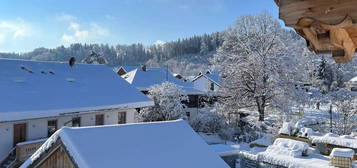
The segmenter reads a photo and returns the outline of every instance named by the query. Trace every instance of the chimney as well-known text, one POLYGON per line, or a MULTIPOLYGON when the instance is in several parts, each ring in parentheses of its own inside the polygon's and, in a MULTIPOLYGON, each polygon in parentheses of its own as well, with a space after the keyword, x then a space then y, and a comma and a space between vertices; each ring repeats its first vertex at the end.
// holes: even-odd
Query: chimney
POLYGON ((146 65, 142 65, 141 67, 142 71, 146 71, 147 69, 146 65))

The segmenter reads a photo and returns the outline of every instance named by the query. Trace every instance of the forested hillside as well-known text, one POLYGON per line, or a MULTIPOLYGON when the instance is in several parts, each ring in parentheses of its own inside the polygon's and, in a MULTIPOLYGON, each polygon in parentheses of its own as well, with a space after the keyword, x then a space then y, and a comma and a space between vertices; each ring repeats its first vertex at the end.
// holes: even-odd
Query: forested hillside
POLYGON ((73 44, 68 47, 60 46, 54 49, 38 48, 31 52, 19 54, 17 53, 0 53, 0 57, 5 58, 16 58, 47 61, 66 61, 71 57, 76 57, 77 60, 82 60, 93 51, 105 57, 110 66, 129 65, 135 65, 148 64, 151 66, 158 66, 163 65, 168 66, 173 71, 179 73, 186 72, 187 69, 191 70, 185 74, 195 73, 200 70, 208 64, 208 58, 212 56, 218 47, 222 45, 223 41, 223 33, 218 32, 216 33, 208 34, 181 39, 175 41, 145 46, 143 44, 121 45, 112 46, 105 44, 73 44))

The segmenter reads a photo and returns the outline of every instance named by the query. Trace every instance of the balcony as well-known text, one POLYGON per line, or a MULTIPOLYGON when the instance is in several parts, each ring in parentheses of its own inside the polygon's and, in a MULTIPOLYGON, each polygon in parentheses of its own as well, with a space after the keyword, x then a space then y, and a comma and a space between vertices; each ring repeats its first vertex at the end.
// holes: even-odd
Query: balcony
POLYGON ((34 153, 36 152, 36 150, 40 148, 43 143, 48 139, 46 138, 42 139, 35 140, 22 142, 17 144, 16 145, 9 153, 8 156, 1 160, 0 164, 0 168, 13 168, 18 167, 27 159, 34 153))

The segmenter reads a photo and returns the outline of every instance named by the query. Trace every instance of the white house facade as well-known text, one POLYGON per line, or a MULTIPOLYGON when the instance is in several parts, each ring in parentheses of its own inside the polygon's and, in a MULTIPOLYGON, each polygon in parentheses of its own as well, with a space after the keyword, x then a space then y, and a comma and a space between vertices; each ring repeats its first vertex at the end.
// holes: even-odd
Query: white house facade
MULTIPOLYGON (((0 111, 0 166, 6 165, 9 160, 10 156, 15 154, 18 163, 19 151, 24 151, 18 146, 27 145, 31 147, 25 149, 28 153, 22 154, 20 158, 35 151, 38 146, 31 146, 33 144, 43 141, 57 130, 64 126, 74 127, 78 127, 132 123, 136 122, 137 109, 154 105, 153 101, 122 79, 117 76, 110 68, 104 65, 93 65, 79 64, 72 67, 65 63, 28 61, 0 59, 0 89, 2 92, 0 99, 1 104, 0 111)), ((10 164, 16 164, 14 161, 10 164)))
POLYGON ((143 93, 148 94, 150 87, 167 81, 175 84, 182 87, 183 92, 188 96, 189 102, 185 103, 187 107, 186 110, 186 114, 189 119, 197 115, 198 112, 201 107, 201 102, 200 104, 201 97, 205 96, 205 92, 201 90, 195 89, 192 82, 185 82, 184 80, 176 78, 171 72, 164 68, 148 68, 145 66, 133 70, 121 76, 123 78, 129 83, 133 86, 142 91, 143 93))
POLYGON ((207 92, 212 91, 216 92, 221 86, 221 80, 218 72, 212 72, 208 71, 205 73, 200 73, 192 80, 194 88, 201 91, 207 92))

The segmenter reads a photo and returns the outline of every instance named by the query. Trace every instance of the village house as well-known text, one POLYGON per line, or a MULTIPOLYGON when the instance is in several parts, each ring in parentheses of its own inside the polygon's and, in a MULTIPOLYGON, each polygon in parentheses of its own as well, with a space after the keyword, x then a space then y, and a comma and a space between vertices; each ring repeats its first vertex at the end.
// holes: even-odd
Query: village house
POLYGON ((64 127, 51 136, 29 159, 25 161, 21 168, 63 167, 76 168, 85 168, 89 167, 96 168, 124 167, 127 168, 141 168, 145 167, 152 168, 227 168, 229 167, 199 136, 184 120, 162 122, 129 124, 105 126, 94 127, 74 128, 64 127))
POLYGON ((145 94, 148 94, 150 87, 159 84, 161 84, 167 81, 175 84, 182 87, 183 92, 188 95, 189 101, 185 103, 188 108, 186 110, 186 115, 190 118, 194 116, 198 113, 198 109, 201 108, 203 99, 205 96, 205 92, 194 88, 192 82, 185 82, 173 76, 173 74, 164 68, 147 68, 145 65, 141 67, 133 70, 122 76, 125 80, 133 86, 140 90, 145 94))
POLYGON ((212 71, 207 71, 205 72, 201 72, 192 80, 194 88, 205 92, 212 91, 218 91, 218 90, 221 86, 222 81, 220 77, 219 72, 215 71, 211 72, 212 71))
POLYGON ((0 97, 1 106, 0 111, 0 167, 10 167, 20 163, 33 153, 41 144, 57 130, 64 126, 80 127, 87 126, 117 124, 132 123, 136 122, 137 109, 154 105, 153 101, 122 79, 117 77, 110 68, 104 65, 75 64, 71 67, 66 63, 0 59, 0 88, 1 92, 0 97))

